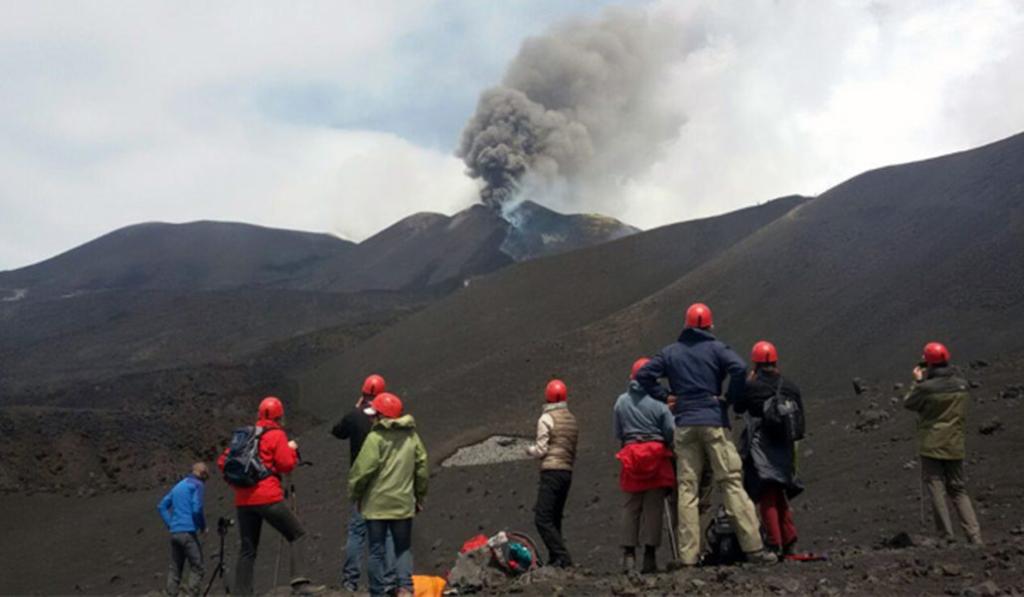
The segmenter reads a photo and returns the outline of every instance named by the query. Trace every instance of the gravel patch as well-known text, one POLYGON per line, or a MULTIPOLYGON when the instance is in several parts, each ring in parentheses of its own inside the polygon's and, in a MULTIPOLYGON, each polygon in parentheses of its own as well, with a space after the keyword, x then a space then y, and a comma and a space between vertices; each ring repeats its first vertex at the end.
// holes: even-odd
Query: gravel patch
POLYGON ((533 442, 524 438, 511 436, 495 435, 473 445, 462 447, 451 456, 442 462, 442 467, 474 466, 531 459, 526 450, 533 442))

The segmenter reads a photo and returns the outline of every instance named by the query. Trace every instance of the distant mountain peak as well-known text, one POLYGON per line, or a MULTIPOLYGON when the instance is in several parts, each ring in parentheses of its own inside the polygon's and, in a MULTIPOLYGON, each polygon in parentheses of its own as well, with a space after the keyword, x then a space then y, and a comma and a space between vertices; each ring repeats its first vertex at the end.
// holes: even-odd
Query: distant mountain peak
POLYGON ((502 215, 511 225, 501 250, 517 262, 596 245, 635 234, 639 229, 608 216, 597 214, 563 214, 527 199, 502 215))

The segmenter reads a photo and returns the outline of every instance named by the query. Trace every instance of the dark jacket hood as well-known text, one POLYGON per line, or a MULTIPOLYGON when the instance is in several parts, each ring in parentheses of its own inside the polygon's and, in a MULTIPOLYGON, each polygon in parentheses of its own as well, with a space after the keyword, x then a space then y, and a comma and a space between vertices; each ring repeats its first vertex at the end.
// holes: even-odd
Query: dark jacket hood
POLYGON ((647 393, 640 384, 639 382, 634 379, 629 382, 627 388, 627 392, 632 399, 637 400, 644 398, 647 394, 647 393))
POLYGON ((702 341, 715 340, 716 338, 709 330, 696 328, 688 328, 683 329, 678 338, 678 342, 690 342, 690 343, 702 341))

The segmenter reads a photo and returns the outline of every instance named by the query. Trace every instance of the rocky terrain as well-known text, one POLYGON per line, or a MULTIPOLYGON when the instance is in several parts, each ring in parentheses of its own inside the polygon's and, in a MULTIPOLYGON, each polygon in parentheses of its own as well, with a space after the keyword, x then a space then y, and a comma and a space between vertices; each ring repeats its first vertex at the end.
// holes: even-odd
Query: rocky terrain
MULTIPOLYGON (((934 540, 929 517, 921 524, 919 479, 913 443, 914 417, 890 401, 899 380, 876 380, 858 396, 850 383, 845 394, 812 404, 810 435, 801 448, 803 478, 809 490, 794 502, 801 549, 828 557, 828 562, 788 562, 769 568, 727 567, 665 573, 652 577, 628 578, 617 573, 619 551, 615 543, 620 497, 613 451, 595 451, 588 440, 567 508, 566 535, 581 568, 570 573, 546 573, 486 592, 490 594, 569 595, 706 594, 818 594, 995 595, 1024 590, 1024 519, 1018 507, 1024 494, 1024 478, 1006 472, 1006 456, 1020 449, 1024 403, 1024 354, 1011 359, 989 359, 988 366, 966 369, 975 386, 968 436, 970 488, 988 546, 972 550, 962 543, 947 545, 934 540), (865 426, 874 410, 888 413, 865 426)), ((164 531, 154 509, 163 488, 125 493, 107 492, 81 497, 48 493, 0 496, 0 508, 20 515, 4 517, 0 531, 19 540, 0 544, 5 593, 68 593, 139 594, 160 588, 165 566, 164 531), (64 562, 59 574, 52 574, 52 557, 64 562)), ((531 511, 537 474, 534 462, 519 461, 497 464, 433 469, 428 509, 417 519, 415 537, 417 572, 444 574, 463 540, 477 533, 511 529, 533 533, 531 511)), ((313 571, 325 582, 337 586, 347 508, 342 493, 348 446, 328 436, 330 421, 299 434, 304 456, 315 464, 294 475, 300 512, 312 531, 313 571)), ((229 492, 221 481, 213 480, 207 500, 208 516, 233 516, 229 492)), ((271 535, 260 557, 259 587, 267 592, 278 544, 271 535)), ((610 398, 601 421, 588 426, 592 437, 610 425, 610 398)), ((238 553, 234 535, 228 541, 228 557, 238 553)), ((216 537, 207 537, 208 552, 215 549, 216 537)), ((190 459, 176 455, 179 470, 190 459)), ((664 546, 659 555, 663 567, 668 557, 664 546)))

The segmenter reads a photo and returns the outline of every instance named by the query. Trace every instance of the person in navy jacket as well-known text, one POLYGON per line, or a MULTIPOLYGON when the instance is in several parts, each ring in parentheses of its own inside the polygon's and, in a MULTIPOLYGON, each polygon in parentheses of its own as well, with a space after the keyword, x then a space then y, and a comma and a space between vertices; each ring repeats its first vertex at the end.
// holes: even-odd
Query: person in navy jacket
POLYGON ((173 596, 178 594, 182 571, 185 561, 189 563, 190 571, 185 589, 188 595, 199 595, 201 582, 204 572, 202 550, 198 537, 198 533, 207 531, 204 510, 204 496, 205 482, 209 477, 208 467, 202 461, 192 465, 192 472, 175 485, 162 499, 158 505, 158 510, 171 535, 171 561, 167 578, 166 595, 173 596))
POLYGON ((699 485, 706 461, 710 464, 714 479, 748 562, 766 565, 777 561, 775 555, 765 551, 755 509, 743 486, 741 460, 728 432, 730 425, 727 404, 742 397, 745 390, 746 364, 735 352, 712 334, 712 312, 705 304, 697 303, 687 309, 685 328, 676 342, 664 348, 637 373, 636 380, 648 395, 669 405, 674 415, 676 428, 674 438, 677 467, 679 559, 684 566, 698 565, 701 548, 701 535, 699 511, 699 485), (720 395, 726 376, 730 379, 726 398, 720 395), (667 378, 669 389, 661 385, 660 378, 667 378))

